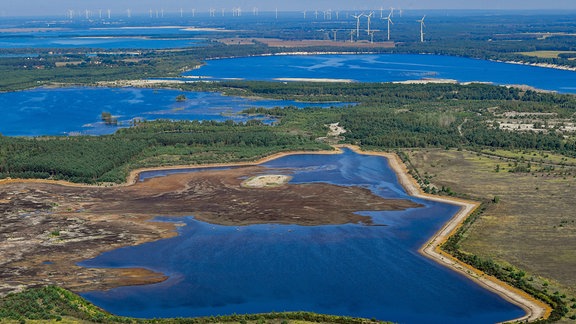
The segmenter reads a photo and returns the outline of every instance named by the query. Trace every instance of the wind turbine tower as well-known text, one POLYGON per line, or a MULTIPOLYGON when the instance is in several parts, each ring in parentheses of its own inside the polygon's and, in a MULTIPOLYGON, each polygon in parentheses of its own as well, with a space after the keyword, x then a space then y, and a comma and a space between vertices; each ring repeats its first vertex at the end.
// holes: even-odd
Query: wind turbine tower
POLYGON ((303 13, 303 19, 306 19, 306 15, 307 11, 305 10, 301 13, 303 13))
POLYGON ((353 15, 351 16, 357 20, 356 27, 356 37, 358 40, 359 36, 359 30, 360 22, 360 18, 364 16, 364 14, 361 14, 357 15, 353 15))
POLYGON ((131 9, 127 9, 127 17, 130 18, 131 18, 131 9))
POLYGON ((371 17, 373 16, 374 12, 370 12, 370 14, 364 16, 368 17, 367 18, 367 34, 370 35, 370 29, 371 17))
POLYGON ((424 26, 425 28, 424 20, 426 16, 425 14, 421 20, 418 20, 419 23, 420 21, 420 42, 423 43, 424 41, 424 26))
POLYGON ((382 19, 388 20, 387 21, 387 39, 389 42, 390 38, 390 25, 393 24, 392 19, 391 21, 392 12, 390 12, 388 16, 388 17, 382 19))
POLYGON ((111 9, 107 9, 107 13, 108 19, 111 19, 111 9))

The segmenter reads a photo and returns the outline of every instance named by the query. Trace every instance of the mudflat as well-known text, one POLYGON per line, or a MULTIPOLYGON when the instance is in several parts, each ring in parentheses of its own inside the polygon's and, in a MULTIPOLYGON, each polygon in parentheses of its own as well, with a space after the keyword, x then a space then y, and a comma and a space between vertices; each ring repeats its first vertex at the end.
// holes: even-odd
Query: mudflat
POLYGON ((306 226, 353 223, 371 224, 371 219, 355 213, 364 210, 400 210, 420 206, 408 200, 386 199, 375 195, 365 188, 340 186, 320 183, 304 184, 282 183, 274 186, 248 187, 242 185, 243 180, 275 172, 259 165, 227 169, 178 174, 150 179, 127 186, 105 187, 72 186, 39 182, 12 182, 0 185, 0 295, 31 286, 53 284, 77 291, 100 290, 119 286, 152 283, 166 280, 165 276, 143 269, 87 269, 75 265, 80 261, 94 257, 103 252, 124 246, 135 245, 176 235, 174 223, 150 222, 155 216, 191 216, 209 223, 238 226, 263 223, 297 224, 306 226))

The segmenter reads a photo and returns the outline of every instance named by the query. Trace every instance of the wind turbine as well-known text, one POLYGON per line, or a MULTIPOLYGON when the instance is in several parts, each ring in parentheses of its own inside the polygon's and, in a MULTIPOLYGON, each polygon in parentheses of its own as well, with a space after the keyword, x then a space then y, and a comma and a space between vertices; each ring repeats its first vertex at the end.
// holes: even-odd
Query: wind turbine
POLYGON ((391 11, 388 16, 388 17, 382 19, 387 20, 387 39, 389 42, 390 38, 390 25, 393 24, 394 24, 391 19, 392 13, 391 11))
POLYGON ((192 8, 192 17, 196 17, 195 16, 196 9, 194 8, 192 8))
POLYGON ((107 14, 109 20, 111 17, 111 9, 107 9, 107 14))
POLYGON ((375 12, 370 12, 370 14, 369 15, 365 15, 367 18, 367 34, 370 35, 370 28, 371 18, 374 13, 375 12))
POLYGON ((351 16, 357 20, 356 27, 356 37, 358 40, 359 36, 359 30, 360 22, 360 18, 364 16, 364 14, 361 14, 357 15, 353 15, 351 16))
POLYGON ((183 8, 180 8, 180 16, 182 19, 183 15, 183 8))
POLYGON ((426 16, 425 14, 421 20, 418 20, 419 23, 420 21, 420 42, 424 43, 424 26, 425 28, 424 20, 426 16))
POLYGON ((351 31, 350 29, 350 42, 353 42, 353 37, 355 33, 356 32, 352 29, 351 31))
POLYGON ((303 13, 303 19, 306 19, 306 15, 307 11, 305 10, 301 13, 303 13))
POLYGON ((369 34, 371 38, 371 41, 369 42, 373 43, 374 37, 375 30, 374 32, 374 30, 369 33, 369 34))

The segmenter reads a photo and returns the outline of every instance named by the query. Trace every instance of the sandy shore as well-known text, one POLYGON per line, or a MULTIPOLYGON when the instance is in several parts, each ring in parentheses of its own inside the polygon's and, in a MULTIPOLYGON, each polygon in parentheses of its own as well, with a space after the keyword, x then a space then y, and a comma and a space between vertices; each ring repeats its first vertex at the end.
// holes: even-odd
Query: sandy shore
POLYGON ((431 195, 421 191, 420 187, 416 182, 409 174, 405 165, 396 154, 381 152, 369 152, 361 151, 358 147, 350 146, 345 146, 361 154, 379 155, 387 158, 390 166, 396 173, 401 184, 410 195, 412 196, 455 205, 460 207, 460 210, 430 239, 418 250, 421 254, 464 275, 485 288, 496 293, 508 301, 521 307, 526 313, 526 315, 516 319, 511 319, 510 322, 515 321, 534 321, 539 319, 546 318, 550 315, 551 309, 548 305, 537 300, 526 293, 478 270, 456 259, 447 253, 441 250, 440 246, 459 228, 462 223, 479 205, 479 203, 456 198, 450 198, 431 195))

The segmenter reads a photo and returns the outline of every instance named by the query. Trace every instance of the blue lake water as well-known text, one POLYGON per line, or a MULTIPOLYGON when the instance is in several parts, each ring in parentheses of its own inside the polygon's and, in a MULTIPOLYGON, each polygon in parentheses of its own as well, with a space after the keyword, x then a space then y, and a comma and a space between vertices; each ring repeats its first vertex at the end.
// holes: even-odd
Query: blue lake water
POLYGON ((205 42, 204 38, 208 32, 204 30, 196 30, 186 27, 164 27, 160 28, 148 27, 103 27, 99 28, 69 29, 59 29, 29 32, 6 32, 0 33, 0 48, 88 48, 111 49, 156 49, 179 48, 195 46, 200 46, 205 42))
POLYGON ((314 107, 324 107, 343 104, 339 103, 312 103, 224 96, 218 93, 200 92, 192 92, 164 89, 71 87, 54 89, 40 88, 16 92, 0 93, 0 134, 7 136, 30 136, 80 134, 97 135, 114 133, 119 127, 127 127, 133 119, 209 120, 221 121, 231 119, 237 121, 246 121, 248 117, 234 114, 251 107, 263 107, 270 108, 278 106, 314 107), (119 120, 120 126, 105 125, 100 118, 103 111, 109 112, 119 120), (177 102, 175 97, 183 93, 188 99, 183 102, 177 102))
POLYGON ((292 155, 264 163, 271 173, 280 172, 293 174, 292 183, 324 182, 347 186, 362 186, 383 197, 412 199, 425 207, 398 211, 357 212, 373 217, 375 223, 387 226, 365 226, 358 224, 320 226, 305 226, 269 224, 245 226, 222 226, 199 222, 192 217, 178 218, 163 217, 158 220, 184 223, 177 237, 111 251, 80 264, 89 267, 142 267, 167 274, 170 278, 163 283, 84 293, 83 297, 112 313, 137 317, 172 317, 279 311, 311 311, 323 313, 366 317, 405 323, 488 323, 508 320, 524 315, 522 310, 465 278, 421 256, 416 250, 457 211, 456 206, 409 197, 399 184, 385 158, 359 154, 346 149, 342 155, 292 155))
POLYGON ((576 93, 576 72, 546 68, 457 57, 433 55, 386 54, 376 54, 372 55, 289 55, 261 56, 227 59, 211 60, 199 69, 186 72, 185 76, 200 76, 204 79, 227 79, 234 78, 250 80, 272 80, 290 78, 344 79, 360 82, 392 82, 430 78, 451 79, 461 82, 489 82, 500 85, 526 85, 541 89, 566 93, 576 93))

